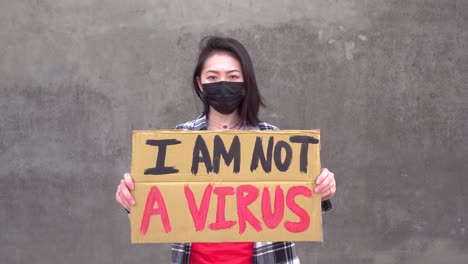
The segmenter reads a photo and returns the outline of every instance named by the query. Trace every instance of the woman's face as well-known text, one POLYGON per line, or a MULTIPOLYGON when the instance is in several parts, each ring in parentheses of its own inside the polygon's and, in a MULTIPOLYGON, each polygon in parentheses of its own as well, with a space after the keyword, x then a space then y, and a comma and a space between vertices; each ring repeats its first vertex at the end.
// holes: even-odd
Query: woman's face
POLYGON ((201 72, 200 76, 197 80, 200 90, 202 90, 202 84, 218 82, 222 81, 235 82, 242 82, 244 81, 240 64, 238 60, 232 55, 228 52, 221 51, 217 51, 212 54, 205 60, 204 67, 201 72))

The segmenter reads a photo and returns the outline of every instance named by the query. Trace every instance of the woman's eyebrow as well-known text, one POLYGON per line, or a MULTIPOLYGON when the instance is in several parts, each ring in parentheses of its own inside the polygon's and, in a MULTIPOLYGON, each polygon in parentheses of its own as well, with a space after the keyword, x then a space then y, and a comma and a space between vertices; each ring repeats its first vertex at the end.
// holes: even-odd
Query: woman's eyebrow
MULTIPOLYGON (((208 70, 204 73, 213 73, 218 74, 219 72, 220 71, 212 70, 208 70)), ((239 72, 241 71, 237 69, 231 69, 233 70, 226 71, 226 73, 239 72)))

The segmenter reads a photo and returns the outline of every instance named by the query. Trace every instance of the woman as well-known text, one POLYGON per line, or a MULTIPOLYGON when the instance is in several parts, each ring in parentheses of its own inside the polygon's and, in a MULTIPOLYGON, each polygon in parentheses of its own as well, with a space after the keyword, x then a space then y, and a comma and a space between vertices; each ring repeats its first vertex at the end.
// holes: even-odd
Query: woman
MULTIPOLYGON (((204 113, 194 120, 178 125, 175 129, 196 130, 277 130, 278 128, 258 119, 259 108, 264 105, 258 89, 251 60, 249 55, 241 43, 231 38, 215 37, 206 37, 200 43, 201 52, 193 76, 193 88, 204 104, 204 113)), ((171 263, 240 263, 299 263, 293 242, 251 242, 249 243, 187 243, 173 244, 171 263)), ((330 211, 332 207, 329 200, 336 193, 336 184, 333 173, 324 167, 317 179, 317 185, 314 191, 321 194, 322 202, 322 211, 330 211)), ((116 199, 129 213, 135 201, 130 192, 135 187, 130 174, 126 173, 116 191, 116 199)))

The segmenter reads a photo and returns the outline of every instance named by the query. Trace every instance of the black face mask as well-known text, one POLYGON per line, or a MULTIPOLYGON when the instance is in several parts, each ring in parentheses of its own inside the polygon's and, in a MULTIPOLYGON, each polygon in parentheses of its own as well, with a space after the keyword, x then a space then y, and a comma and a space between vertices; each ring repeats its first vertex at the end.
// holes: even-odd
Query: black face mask
POLYGON ((202 84, 203 91, 202 94, 206 102, 211 106, 217 111, 223 114, 229 114, 235 111, 239 106, 242 102, 245 95, 245 90, 243 82, 228 82, 223 81, 219 82, 205 84, 202 84))

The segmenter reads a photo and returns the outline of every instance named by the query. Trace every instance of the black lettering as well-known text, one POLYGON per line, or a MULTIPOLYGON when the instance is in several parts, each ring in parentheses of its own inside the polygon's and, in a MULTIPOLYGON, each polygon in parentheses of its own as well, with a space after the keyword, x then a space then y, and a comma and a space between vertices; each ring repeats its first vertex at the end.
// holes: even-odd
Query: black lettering
POLYGON ((264 171, 267 173, 271 172, 272 158, 273 142, 273 138, 272 135, 269 139, 268 143, 266 157, 263 150, 262 138, 257 136, 252 156, 252 159, 250 168, 251 172, 252 172, 258 168, 258 165, 259 159, 261 163, 264 171))
POLYGON ((211 158, 205 142, 201 135, 198 135, 195 144, 193 151, 192 165, 191 170, 192 174, 195 175, 198 173, 199 165, 200 162, 204 162, 207 172, 208 173, 212 172, 213 171, 213 167, 211 162, 211 158))
POLYGON ((303 173, 307 173, 308 161, 308 144, 318 144, 319 140, 309 136, 290 136, 290 141, 294 143, 301 143, 300 160, 300 171, 303 173))
POLYGON ((238 136, 234 137, 228 152, 226 150, 224 143, 219 135, 216 135, 214 139, 213 167, 214 173, 219 173, 221 155, 224 160, 226 165, 229 166, 234 159, 234 165, 233 172, 237 174, 240 170, 240 141, 238 136))
POLYGON ((290 145, 287 142, 283 141, 278 141, 275 146, 274 153, 274 158, 275 164, 278 170, 282 172, 286 171, 289 167, 291 163, 292 155, 292 149, 290 145), (286 153, 286 154, 285 158, 283 163, 282 158, 281 160, 282 149, 284 149, 286 153))
POLYGON ((182 142, 175 139, 167 139, 163 140, 147 140, 145 144, 158 147, 158 153, 156 161, 156 167, 152 168, 145 169, 144 174, 145 175, 158 175, 169 174, 178 173, 176 172, 180 171, 173 167, 166 167, 165 164, 165 159, 168 145, 176 145, 181 143, 182 142))

